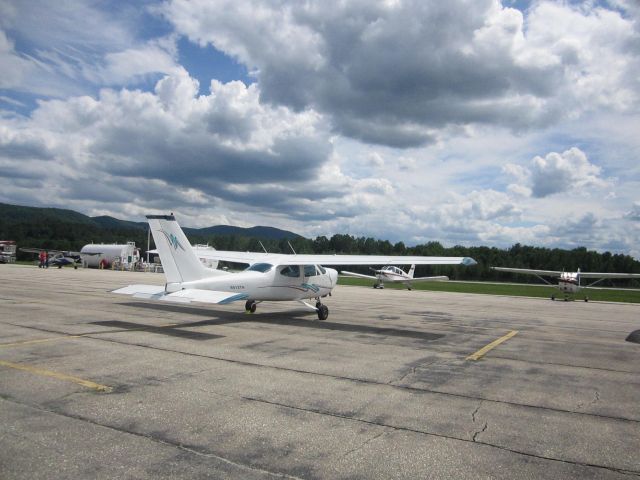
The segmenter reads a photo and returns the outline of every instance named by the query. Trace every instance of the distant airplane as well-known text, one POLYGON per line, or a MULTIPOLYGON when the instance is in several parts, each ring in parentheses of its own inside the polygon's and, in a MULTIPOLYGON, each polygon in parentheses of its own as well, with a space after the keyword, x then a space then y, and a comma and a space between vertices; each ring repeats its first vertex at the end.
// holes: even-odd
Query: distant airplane
POLYGON ((338 280, 338 272, 321 264, 346 265, 407 264, 475 264, 474 259, 459 257, 402 257, 351 255, 296 255, 247 252, 212 251, 206 252, 207 256, 214 255, 217 260, 249 264, 246 270, 236 273, 205 267, 194 251, 173 215, 148 215, 147 219, 161 260, 166 279, 165 286, 149 285, 132 285, 118 289, 112 292, 152 300, 187 303, 192 301, 216 304, 226 304, 236 301, 245 301, 246 312, 255 312, 257 303, 264 301, 296 301, 317 313, 319 320, 327 320, 329 312, 328 308, 320 299, 330 295, 338 280), (304 300, 316 299, 315 306, 304 300))
MULTIPOLYGON (((625 279, 640 278, 640 274, 626 273, 607 273, 581 272, 579 268, 576 272, 572 272, 545 270, 526 269, 502 267, 491 267, 492 270, 521 274, 531 274, 536 276, 545 283, 553 286, 561 290, 564 295, 564 301, 568 300, 569 295, 578 293, 582 289, 589 288, 606 279, 625 279), (597 278, 598 280, 587 285, 581 285, 581 278, 597 278), (542 276, 557 277, 558 281, 557 286, 543 278, 542 276)), ((554 293, 550 299, 555 300, 556 296, 554 293)), ((590 299, 585 295, 584 301, 586 302, 590 299)))
POLYGON ((47 252, 49 264, 51 266, 56 266, 60 268, 67 265, 72 265, 76 270, 79 262, 81 264, 83 255, 99 255, 99 253, 91 253, 91 254, 72 251, 51 250, 47 249, 27 248, 20 248, 19 250, 26 253, 38 254, 43 251, 47 252))
POLYGON ((447 281, 450 279, 446 276, 414 277, 415 264, 412 264, 407 274, 404 270, 394 266, 386 266, 379 270, 371 269, 375 274, 374 276, 345 271, 341 271, 340 273, 345 276, 369 279, 375 280, 373 287, 383 289, 385 281, 392 283, 404 283, 410 291, 411 289, 411 283, 419 281, 447 281))

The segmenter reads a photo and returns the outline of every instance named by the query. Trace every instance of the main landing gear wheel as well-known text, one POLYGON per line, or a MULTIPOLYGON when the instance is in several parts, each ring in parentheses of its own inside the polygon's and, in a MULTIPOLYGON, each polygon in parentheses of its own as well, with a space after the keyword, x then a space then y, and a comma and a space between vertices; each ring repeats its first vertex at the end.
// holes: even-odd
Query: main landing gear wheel
POLYGON ((323 304, 320 304, 317 308, 318 319, 322 321, 327 319, 329 314, 329 310, 327 306, 323 304))
POLYGON ((584 301, 587 302, 589 301, 589 298, 587 297, 585 297, 584 301))
POLYGON ((556 299, 555 295, 552 295, 551 298, 552 301, 555 301, 555 297, 556 299))
POLYGON ((249 300, 245 302, 245 309, 247 313, 255 313, 257 306, 255 301, 249 300))

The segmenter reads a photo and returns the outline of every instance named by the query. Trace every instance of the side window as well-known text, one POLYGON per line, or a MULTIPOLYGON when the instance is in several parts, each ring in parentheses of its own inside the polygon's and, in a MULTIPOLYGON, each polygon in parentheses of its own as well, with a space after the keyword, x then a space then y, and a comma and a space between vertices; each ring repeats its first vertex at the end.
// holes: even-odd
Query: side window
POLYGON ((290 265, 285 267, 280 271, 281 275, 289 277, 296 277, 296 278, 300 276, 300 270, 299 266, 295 265, 290 265))
POLYGON ((315 265, 305 265, 304 268, 304 276, 307 277, 316 276, 316 270, 315 265))

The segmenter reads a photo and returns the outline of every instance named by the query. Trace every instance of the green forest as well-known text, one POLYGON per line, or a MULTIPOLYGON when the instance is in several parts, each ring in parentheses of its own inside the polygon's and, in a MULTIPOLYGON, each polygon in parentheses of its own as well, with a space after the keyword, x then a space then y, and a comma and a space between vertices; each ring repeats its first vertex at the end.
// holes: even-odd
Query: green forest
MULTIPOLYGON (((220 250, 253 251, 262 251, 261 243, 270 253, 291 253, 291 247, 296 253, 341 254, 383 254, 439 256, 467 256, 475 259, 479 264, 471 267, 451 266, 417 267, 416 276, 431 275, 447 275, 453 280, 514 281, 525 283, 540 283, 534 276, 501 273, 490 270, 491 266, 575 271, 579 268, 584 271, 640 273, 640 262, 627 255, 595 252, 582 247, 570 250, 529 246, 517 244, 505 249, 484 246, 470 247, 460 246, 446 247, 435 241, 424 244, 408 247, 402 242, 392 243, 386 240, 340 234, 309 239, 281 230, 270 228, 266 230, 251 229, 252 233, 264 231, 266 236, 250 236, 242 234, 211 234, 212 227, 204 229, 184 229, 192 244, 209 244, 220 250)), ((145 253, 148 234, 146 222, 133 222, 120 220, 110 217, 90 217, 71 210, 29 207, 0 204, 0 240, 15 240, 19 247, 27 247, 66 250, 78 250, 84 245, 90 243, 122 243, 133 241, 145 253)), ((640 281, 601 282, 601 286, 614 285, 640 287, 640 281)), ((19 252, 18 260, 32 260, 32 255, 19 252)), ((365 267, 359 270, 367 273, 369 268, 365 267)))

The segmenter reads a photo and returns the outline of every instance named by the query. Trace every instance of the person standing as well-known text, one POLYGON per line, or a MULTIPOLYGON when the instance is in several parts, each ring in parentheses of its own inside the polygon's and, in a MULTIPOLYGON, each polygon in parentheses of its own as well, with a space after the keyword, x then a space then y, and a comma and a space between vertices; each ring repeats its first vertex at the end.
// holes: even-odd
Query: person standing
POLYGON ((39 254, 39 268, 44 268, 45 262, 45 252, 43 251, 42 250, 39 254))
POLYGON ((45 251, 44 254, 45 264, 45 268, 49 269, 49 255, 47 251, 45 251))

